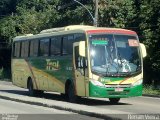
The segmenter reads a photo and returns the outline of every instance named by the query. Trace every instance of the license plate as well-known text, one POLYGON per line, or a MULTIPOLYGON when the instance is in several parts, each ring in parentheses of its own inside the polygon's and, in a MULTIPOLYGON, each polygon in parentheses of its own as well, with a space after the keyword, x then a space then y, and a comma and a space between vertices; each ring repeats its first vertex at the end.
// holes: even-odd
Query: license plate
POLYGON ((123 88, 115 88, 115 92, 122 92, 123 90, 123 88))

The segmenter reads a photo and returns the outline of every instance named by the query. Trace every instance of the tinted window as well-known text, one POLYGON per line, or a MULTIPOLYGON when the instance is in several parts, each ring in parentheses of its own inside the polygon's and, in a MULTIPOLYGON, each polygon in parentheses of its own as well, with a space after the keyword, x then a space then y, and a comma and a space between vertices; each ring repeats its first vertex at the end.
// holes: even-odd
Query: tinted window
POLYGON ((68 43, 69 41, 68 47, 69 47, 68 51, 71 55, 73 53, 73 49, 74 37, 73 35, 69 35, 68 38, 68 43))
POLYGON ((28 41, 23 41, 25 42, 22 42, 21 55, 21 57, 28 57, 28 53, 29 43, 28 41))
POLYGON ((66 36, 64 37, 63 38, 63 55, 69 54, 68 53, 68 47, 69 49, 68 43, 69 45, 68 37, 66 36))
POLYGON ((79 46, 76 46, 75 49, 75 61, 76 69, 79 68, 83 68, 87 66, 87 62, 85 58, 79 55, 79 46))
POLYGON ((74 36, 73 35, 69 35, 65 37, 64 36, 63 43, 63 54, 72 54, 73 48, 74 36))
POLYGON ((79 46, 76 46, 75 49, 75 54, 74 52, 75 56, 75 63, 76 69, 80 67, 80 61, 79 57, 80 59, 79 52, 79 46))
POLYGON ((13 44, 12 53, 13 57, 17 56, 16 55, 16 43, 13 44))
POLYGON ((51 50, 50 53, 51 51, 51 55, 60 55, 61 51, 61 39, 57 37, 53 37, 55 38, 51 38, 51 50))
POLYGON ((61 37, 55 37, 51 39, 51 55, 65 55, 72 54, 73 52, 73 43, 76 42, 84 40, 83 41, 85 40, 85 34, 83 34, 79 33, 81 34, 68 35, 61 37))
POLYGON ((48 56, 49 50, 49 39, 42 39, 44 40, 40 40, 40 44, 39 53, 40 56, 48 56))
POLYGON ((15 44, 15 48, 14 51, 15 49, 14 53, 15 58, 16 57, 20 57, 20 42, 16 42, 15 44))
POLYGON ((38 51, 39 41, 37 40, 32 40, 30 43, 30 55, 31 57, 36 56, 38 56, 38 51))
POLYGON ((73 43, 76 42, 83 40, 84 40, 84 35, 82 34, 76 34, 74 35, 70 35, 63 37, 63 55, 68 54, 72 54, 73 52, 73 43))
POLYGON ((79 33, 75 34, 74 35, 74 40, 75 42, 84 41, 85 39, 85 34, 79 33))

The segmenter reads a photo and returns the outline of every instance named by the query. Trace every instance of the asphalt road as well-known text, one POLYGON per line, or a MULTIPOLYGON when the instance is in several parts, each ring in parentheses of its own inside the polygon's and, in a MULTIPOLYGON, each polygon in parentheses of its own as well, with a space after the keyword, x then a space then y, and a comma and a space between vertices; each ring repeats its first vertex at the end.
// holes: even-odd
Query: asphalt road
POLYGON ((125 98, 125 99, 123 98, 121 99, 119 104, 115 105, 111 105, 108 100, 105 104, 105 99, 102 99, 103 103, 102 101, 101 104, 98 104, 99 103, 101 103, 99 102, 97 103, 97 107, 102 108, 104 108, 114 110, 119 110, 125 112, 129 112, 137 114, 160 114, 160 98, 144 97, 136 97, 134 98, 125 98))
POLYGON ((0 99, 0 120, 3 119, 8 116, 9 117, 17 119, 15 120, 92 120, 100 120, 100 119, 92 117, 90 117, 83 115, 76 114, 74 113, 61 110, 39 106, 26 104, 22 103, 20 103, 12 101, 0 99), (18 119, 17 118, 18 116, 18 119))
MULTIPOLYGON (((119 110, 125 112, 129 112, 135 114, 160 114, 160 98, 144 97, 137 97, 133 98, 128 98, 122 99, 121 98, 120 103, 116 104, 117 105, 110 104, 108 99, 103 99, 91 98, 89 99, 85 98, 81 98, 77 104, 82 104, 90 106, 96 106, 98 108, 103 108, 113 110, 119 110)), ((11 83, 1 82, 0 83, 0 91, 2 91, 15 94, 28 95, 27 90, 11 85, 11 83)), ((45 93, 43 97, 47 99, 62 101, 66 101, 61 96, 56 94, 50 93, 45 93)))
POLYGON ((0 113, 3 114, 74 114, 66 111, 63 111, 50 108, 43 107, 39 106, 26 104, 22 103, 15 102, 13 101, 0 99, 0 113))

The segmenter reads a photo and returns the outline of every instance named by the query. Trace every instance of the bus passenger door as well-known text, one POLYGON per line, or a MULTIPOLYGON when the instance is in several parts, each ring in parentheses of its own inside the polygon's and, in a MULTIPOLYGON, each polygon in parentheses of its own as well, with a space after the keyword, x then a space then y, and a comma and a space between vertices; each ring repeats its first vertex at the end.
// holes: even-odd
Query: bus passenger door
POLYGON ((79 53, 79 43, 77 42, 78 43, 74 43, 73 50, 73 61, 74 65, 75 79, 75 85, 76 95, 81 96, 86 96, 85 77, 84 60, 85 62, 84 57, 80 56, 79 53))

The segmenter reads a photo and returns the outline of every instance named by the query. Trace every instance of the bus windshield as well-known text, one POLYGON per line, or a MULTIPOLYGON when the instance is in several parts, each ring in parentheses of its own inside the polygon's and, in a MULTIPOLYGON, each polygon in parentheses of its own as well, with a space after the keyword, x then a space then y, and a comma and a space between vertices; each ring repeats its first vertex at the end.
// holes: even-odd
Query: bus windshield
POLYGON ((107 76, 121 76, 132 75, 141 72, 141 60, 139 46, 139 41, 138 41, 136 36, 125 35, 107 34, 101 34, 97 35, 93 34, 95 35, 89 35, 90 52, 91 68, 92 72, 97 74, 101 74, 107 76))

